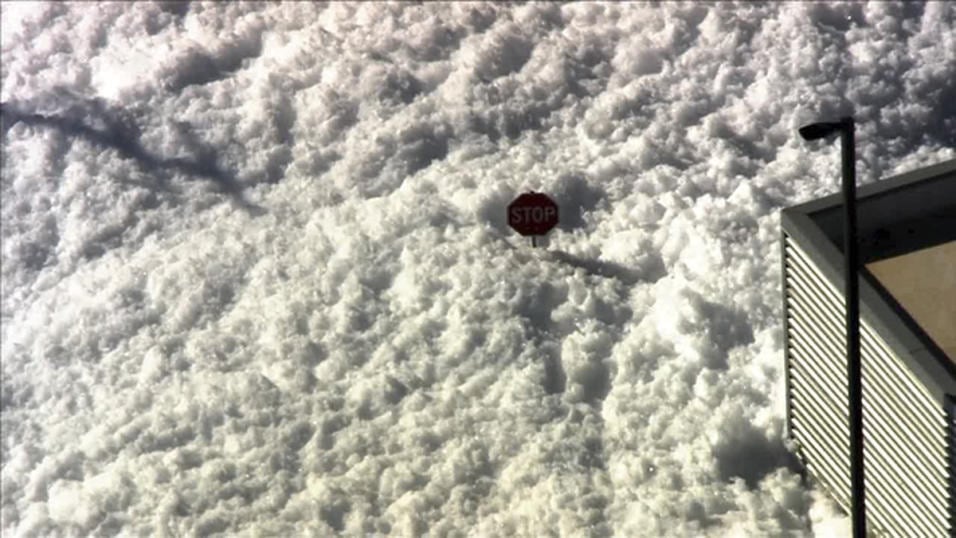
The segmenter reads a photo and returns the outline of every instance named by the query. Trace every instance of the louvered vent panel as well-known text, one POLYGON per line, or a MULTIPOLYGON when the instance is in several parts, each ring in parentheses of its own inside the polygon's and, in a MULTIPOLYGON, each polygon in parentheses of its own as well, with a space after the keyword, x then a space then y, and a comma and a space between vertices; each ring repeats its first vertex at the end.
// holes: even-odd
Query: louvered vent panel
MULTIPOLYGON (((861 355, 863 380, 865 456, 867 516, 870 528, 892 536, 952 536, 953 483, 951 465, 953 447, 946 412, 879 335, 864 321, 861 328, 861 355)), ((850 506, 848 416, 843 303, 842 290, 829 281, 790 237, 785 237, 785 267, 784 282, 788 334, 787 367, 789 379, 789 419, 791 435, 808 470, 839 504, 848 510, 850 506)))
POLYGON ((882 338, 864 323, 861 332, 861 349, 864 407, 864 455, 868 498, 868 517, 881 527, 896 529, 892 534, 902 536, 912 535, 915 528, 921 536, 950 536, 950 473, 947 451, 948 430, 945 409, 939 405, 882 338))
POLYGON ((850 507, 849 456, 848 395, 845 377, 846 365, 843 352, 840 317, 842 313, 841 302, 835 301, 827 292, 830 285, 809 263, 809 259, 787 237, 785 251, 785 285, 788 332, 787 368, 790 379, 789 392, 791 434, 808 469, 825 489, 845 508, 850 507))

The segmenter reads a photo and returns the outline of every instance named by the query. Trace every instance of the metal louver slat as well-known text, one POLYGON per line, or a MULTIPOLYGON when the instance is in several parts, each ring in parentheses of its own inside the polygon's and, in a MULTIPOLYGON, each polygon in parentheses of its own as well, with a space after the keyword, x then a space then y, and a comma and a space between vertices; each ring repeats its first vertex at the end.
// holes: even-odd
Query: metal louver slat
POLYGON ((906 367, 900 359, 872 329, 864 325, 864 331, 866 338, 866 343, 880 360, 877 364, 893 366, 893 371, 898 379, 905 384, 906 388, 910 389, 913 395, 921 398, 927 405, 928 409, 932 409, 933 413, 941 416, 945 415, 945 411, 938 406, 925 387, 906 367))
POLYGON ((799 385, 803 388, 792 394, 794 408, 799 411, 799 416, 805 416, 812 419, 812 430, 819 431, 822 438, 839 440, 837 446, 840 451, 836 454, 842 454, 841 458, 849 458, 849 448, 847 435, 848 427, 848 418, 845 413, 840 413, 840 407, 831 405, 832 398, 827 398, 824 392, 817 388, 816 383, 811 377, 806 377, 796 368, 790 373, 795 385, 799 385))
POLYGON ((938 440, 907 428, 908 422, 901 410, 895 403, 888 398, 882 398, 874 396, 869 399, 867 409, 873 418, 872 423, 874 428, 879 427, 881 432, 892 435, 898 439, 899 447, 901 451, 905 450, 913 461, 921 463, 923 467, 930 469, 937 474, 945 473, 946 465, 941 456, 943 447, 938 445, 938 440))
MULTIPOLYGON (((882 487, 882 484, 875 484, 867 478, 865 487, 869 497, 887 497, 891 500, 878 509, 869 508, 868 520, 878 526, 883 532, 895 537, 903 537, 911 535, 918 530, 910 523, 912 517, 904 516, 902 512, 896 509, 893 499, 896 495, 882 487)), ((920 536, 935 536, 939 533, 929 533, 921 530, 920 536)))
POLYGON ((812 417, 808 417, 808 421, 804 424, 803 419, 795 419, 796 424, 801 425, 802 430, 809 436, 814 438, 815 442, 813 446, 817 447, 819 451, 828 453, 832 459, 837 460, 848 459, 848 448, 845 444, 833 439, 826 431, 813 427, 812 417))
POLYGON ((916 506, 906 493, 899 489, 892 480, 886 478, 876 469, 867 468, 865 486, 868 493, 868 499, 872 498, 874 502, 868 502, 868 518, 881 520, 885 522, 892 521, 901 526, 909 527, 911 533, 915 532, 919 536, 936 536, 940 533, 931 531, 934 526, 928 522, 928 515, 922 507, 916 506), (872 479, 869 475, 873 475, 872 479))
POLYGON ((842 327, 844 311, 842 298, 819 288, 819 275, 810 276, 807 271, 798 265, 787 268, 791 281, 790 285, 796 290, 803 291, 816 308, 832 322, 837 326, 842 327))
POLYGON ((876 435, 872 435, 866 439, 873 442, 873 450, 866 454, 874 464, 866 468, 868 475, 887 477, 896 489, 906 492, 906 497, 909 502, 920 504, 924 509, 932 511, 938 509, 942 515, 946 515, 945 503, 937 497, 935 499, 928 495, 927 489, 934 488, 923 488, 919 482, 906 473, 907 469, 893 464, 899 461, 892 461, 891 449, 885 446, 884 439, 876 435))
MULTIPOLYGON (((947 487, 945 471, 935 471, 920 461, 908 457, 907 447, 902 446, 898 440, 894 440, 892 434, 887 433, 884 425, 871 421, 866 423, 870 428, 865 439, 874 441, 873 450, 875 460, 884 460, 884 456, 878 452, 885 451, 889 454, 893 454, 892 459, 887 461, 890 473, 897 475, 898 482, 912 486, 914 497, 918 497, 928 490, 936 490, 937 495, 944 493, 947 487)), ((937 497, 937 502, 941 505, 943 504, 937 497)))
POLYGON ((806 329, 798 314, 794 313, 791 319, 791 332, 802 338, 798 339, 800 347, 806 347, 808 352, 805 358, 819 374, 826 377, 831 384, 838 385, 843 388, 843 398, 846 398, 846 380, 839 375, 839 370, 834 363, 834 347, 832 343, 819 338, 812 338, 812 329, 806 329))
POLYGON ((824 316, 820 315, 818 310, 813 307, 806 305, 804 300, 799 296, 795 296, 790 301, 792 309, 789 315, 791 319, 801 319, 804 323, 812 326, 814 332, 818 338, 831 344, 835 352, 838 347, 839 353, 835 356, 840 360, 841 364, 845 365, 844 358, 845 340, 839 333, 837 326, 824 320, 824 316))
MULTIPOLYGON (((819 335, 832 342, 841 344, 841 352, 846 340, 841 333, 842 323, 838 323, 830 316, 826 314, 826 310, 816 303, 814 298, 806 294, 802 294, 798 286, 793 286, 794 294, 787 298, 791 308, 790 316, 800 315, 805 321, 812 322, 819 335)), ((842 351, 840 357, 843 358, 842 351)))
POLYGON ((891 409, 897 416, 898 424, 906 427, 909 436, 922 439, 928 444, 924 447, 927 451, 940 455, 945 446, 945 442, 939 434, 933 435, 933 430, 923 419, 919 418, 919 413, 913 412, 919 408, 913 404, 912 399, 908 402, 903 400, 889 388, 886 377, 864 370, 864 381, 867 385, 868 392, 864 395, 871 395, 869 400, 871 406, 879 406, 887 410, 891 409))
MULTIPOLYGON (((800 413, 818 422, 814 425, 815 429, 826 432, 828 437, 838 438, 839 439, 843 437, 847 427, 845 417, 837 417, 832 410, 818 404, 811 393, 807 392, 794 393, 794 403, 800 407, 800 413)), ((804 381, 799 378, 794 378, 799 381, 804 381)))
POLYGON ((812 378, 803 376, 800 372, 794 370, 791 374, 794 380, 802 384, 800 392, 794 392, 795 403, 802 404, 801 409, 813 414, 815 418, 820 421, 819 427, 823 427, 834 436, 848 432, 848 415, 840 412, 840 408, 827 404, 833 400, 822 395, 812 378))
MULTIPOLYGON (((828 378, 817 368, 811 363, 807 363, 802 365, 796 365, 791 369, 792 373, 812 380, 814 392, 817 397, 817 401, 822 404, 838 404, 846 398, 846 393, 845 388, 834 384, 832 378, 828 378)), ((802 351, 794 350, 794 357, 806 356, 802 351)), ((844 416, 846 413, 839 412, 838 416, 844 416)), ((839 407, 833 407, 839 411, 839 407)), ((811 354, 813 350, 808 350, 811 354)))
MULTIPOLYGON (((923 527, 930 529, 945 525, 945 515, 939 515, 936 511, 928 512, 925 506, 911 498, 907 491, 899 488, 892 478, 888 478, 877 471, 867 468, 866 486, 868 494, 868 498, 872 497, 876 502, 868 503, 868 514, 870 518, 886 521, 898 521, 904 526, 908 525, 915 528, 923 527)), ((937 536, 938 532, 924 532, 917 533, 921 536, 937 536)))
POLYGON ((881 393, 887 397, 899 402, 903 409, 913 409, 905 412, 913 425, 923 434, 940 440, 941 446, 945 445, 940 436, 939 427, 945 429, 945 419, 942 411, 934 406, 929 396, 922 392, 916 383, 900 374, 898 365, 894 367, 885 351, 880 351, 876 345, 866 339, 862 347, 866 352, 866 356, 872 358, 863 365, 864 381, 866 381, 868 372, 874 372, 869 384, 875 384, 883 389, 881 393), (906 402, 900 402, 900 394, 905 394, 906 402))
POLYGON ((794 423, 805 433, 804 440, 800 442, 801 447, 806 456, 808 462, 828 472, 822 474, 817 478, 825 478, 824 485, 831 489, 840 498, 845 500, 849 499, 849 476, 846 472, 847 463, 839 464, 842 458, 848 460, 848 456, 840 458, 839 454, 827 448, 827 444, 820 439, 815 431, 810 429, 808 424, 803 427, 802 419, 794 417, 794 423))
MULTIPOLYGON (((800 256, 792 258, 793 263, 790 267, 794 275, 794 283, 807 286, 807 288, 812 290, 812 295, 818 298, 821 303, 832 309, 832 315, 842 323, 844 312, 843 298, 835 286, 829 283, 823 275, 800 256)), ((798 249, 793 249, 795 255, 798 249)))

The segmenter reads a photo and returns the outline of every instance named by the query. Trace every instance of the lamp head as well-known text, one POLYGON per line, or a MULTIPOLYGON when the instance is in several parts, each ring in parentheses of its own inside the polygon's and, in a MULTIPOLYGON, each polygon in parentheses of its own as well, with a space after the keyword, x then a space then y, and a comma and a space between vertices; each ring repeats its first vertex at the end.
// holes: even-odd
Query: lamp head
POLYGON ((799 133, 804 140, 811 141, 827 137, 843 128, 844 122, 819 122, 806 125, 798 129, 799 133))

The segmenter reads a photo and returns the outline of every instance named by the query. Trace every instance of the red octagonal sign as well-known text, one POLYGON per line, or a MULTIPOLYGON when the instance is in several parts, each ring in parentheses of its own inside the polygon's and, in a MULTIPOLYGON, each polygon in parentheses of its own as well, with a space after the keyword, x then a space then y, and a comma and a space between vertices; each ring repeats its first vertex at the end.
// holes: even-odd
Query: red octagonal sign
POLYGON ((508 205, 508 224, 521 235, 526 236, 544 235, 558 224, 558 206, 550 197, 542 193, 536 193, 532 191, 519 196, 508 205))

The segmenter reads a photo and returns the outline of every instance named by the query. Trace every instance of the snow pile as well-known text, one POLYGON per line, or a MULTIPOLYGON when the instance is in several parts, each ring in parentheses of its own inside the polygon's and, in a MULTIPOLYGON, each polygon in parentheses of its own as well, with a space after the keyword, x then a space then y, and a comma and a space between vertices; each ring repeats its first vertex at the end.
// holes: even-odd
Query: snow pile
POLYGON ((845 534, 848 522, 821 494, 802 482, 782 441, 783 401, 779 282, 778 209, 836 189, 837 149, 808 147, 794 133, 803 122, 853 112, 859 124, 859 174, 866 181, 954 156, 953 4, 586 4, 480 4, 3 4, 2 327, 2 526, 5 534, 301 534, 597 536, 845 534), (552 194, 561 206, 562 224, 535 250, 506 228, 504 206, 527 188, 552 194))

